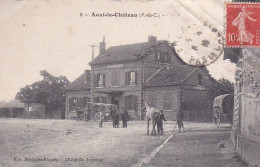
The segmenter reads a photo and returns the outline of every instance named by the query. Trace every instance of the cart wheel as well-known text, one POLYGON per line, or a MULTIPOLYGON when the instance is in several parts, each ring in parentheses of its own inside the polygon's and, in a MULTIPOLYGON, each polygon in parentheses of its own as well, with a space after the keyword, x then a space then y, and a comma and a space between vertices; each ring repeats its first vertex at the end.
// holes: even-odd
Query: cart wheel
POLYGON ((219 127, 220 123, 220 110, 218 109, 214 109, 213 112, 213 124, 217 127, 219 127))

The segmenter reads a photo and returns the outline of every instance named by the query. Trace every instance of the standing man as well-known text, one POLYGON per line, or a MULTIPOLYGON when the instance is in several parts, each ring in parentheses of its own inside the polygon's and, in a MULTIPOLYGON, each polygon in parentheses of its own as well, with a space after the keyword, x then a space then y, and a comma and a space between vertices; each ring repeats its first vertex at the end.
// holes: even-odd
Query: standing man
POLYGON ((184 118, 184 114, 182 105, 178 107, 176 115, 177 125, 178 123, 179 132, 181 132, 181 127, 183 132, 184 130, 183 120, 184 118))
POLYGON ((113 124, 113 128, 115 128, 115 111, 112 107, 112 106, 109 107, 110 115, 110 116, 112 120, 113 124))
POLYGON ((114 122, 116 128, 119 128, 119 125, 120 115, 119 111, 116 107, 115 110, 115 115, 114 120, 115 124, 114 122))
POLYGON ((128 113, 126 109, 123 107, 122 107, 121 120, 122 118, 123 128, 126 128, 127 126, 128 113))
POLYGON ((163 110, 160 110, 160 113, 157 124, 157 130, 159 135, 159 133, 163 134, 163 121, 167 122, 165 121, 167 121, 164 116, 163 110))
POLYGON ((84 109, 83 108, 84 116, 84 121, 87 121, 88 107, 87 103, 84 109))
POLYGON ((87 121, 90 121, 91 111, 93 107, 94 106, 90 106, 89 108, 88 106, 87 115, 87 121))

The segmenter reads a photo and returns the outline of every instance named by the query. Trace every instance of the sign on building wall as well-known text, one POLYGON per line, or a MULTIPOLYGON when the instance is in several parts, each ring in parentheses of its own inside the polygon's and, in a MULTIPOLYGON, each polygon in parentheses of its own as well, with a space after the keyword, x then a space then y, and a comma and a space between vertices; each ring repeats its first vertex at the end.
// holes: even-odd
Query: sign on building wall
POLYGON ((117 68, 123 68, 124 65, 122 64, 115 64, 111 65, 108 65, 107 67, 108 69, 117 68))

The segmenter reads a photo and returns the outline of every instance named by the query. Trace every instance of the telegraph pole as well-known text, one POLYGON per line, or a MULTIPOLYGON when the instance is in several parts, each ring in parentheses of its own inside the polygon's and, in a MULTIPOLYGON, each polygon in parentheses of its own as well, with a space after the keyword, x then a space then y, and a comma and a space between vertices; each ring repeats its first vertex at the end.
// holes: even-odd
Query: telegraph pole
POLYGON ((94 58, 94 48, 97 47, 93 42, 93 44, 88 46, 92 47, 92 61, 94 58))

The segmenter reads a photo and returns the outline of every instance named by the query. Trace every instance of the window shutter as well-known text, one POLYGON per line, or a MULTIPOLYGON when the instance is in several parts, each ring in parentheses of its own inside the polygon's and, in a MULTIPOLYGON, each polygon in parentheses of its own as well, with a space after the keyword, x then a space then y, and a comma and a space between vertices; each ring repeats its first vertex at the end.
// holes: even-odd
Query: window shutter
POLYGON ((103 85, 105 88, 106 82, 105 83, 106 79, 105 74, 103 74, 103 75, 103 85))
POLYGON ((126 72, 125 75, 125 85, 129 85, 129 72, 126 72))
POLYGON ((165 62, 171 64, 171 57, 169 53, 167 52, 166 51, 165 62))
POLYGON ((98 87, 99 85, 99 73, 98 75, 94 75, 94 87, 98 87))
POLYGON ((139 84, 138 83, 138 72, 136 70, 135 75, 135 85, 139 84))
POLYGON ((129 104, 128 106, 129 101, 128 100, 128 96, 126 96, 125 99, 125 109, 128 110, 129 110, 129 106, 128 108, 129 104))
POLYGON ((133 107, 133 96, 131 94, 129 97, 129 107, 132 111, 133 107))
POLYGON ((166 58, 165 54, 161 54, 161 62, 164 63, 165 61, 165 56, 166 58))
POLYGON ((155 55, 155 62, 158 62, 158 52, 157 52, 153 55, 155 55))
POLYGON ((114 86, 115 86, 115 71, 113 70, 112 72, 111 85, 114 86))
POLYGON ((120 76, 120 71, 116 71, 115 69, 115 79, 114 77, 115 81, 115 86, 119 86, 120 76))
POLYGON ((138 111, 138 96, 134 96, 134 105, 135 107, 134 106, 135 111, 138 111))
POLYGON ((127 97, 125 97, 125 108, 127 111, 127 97))

